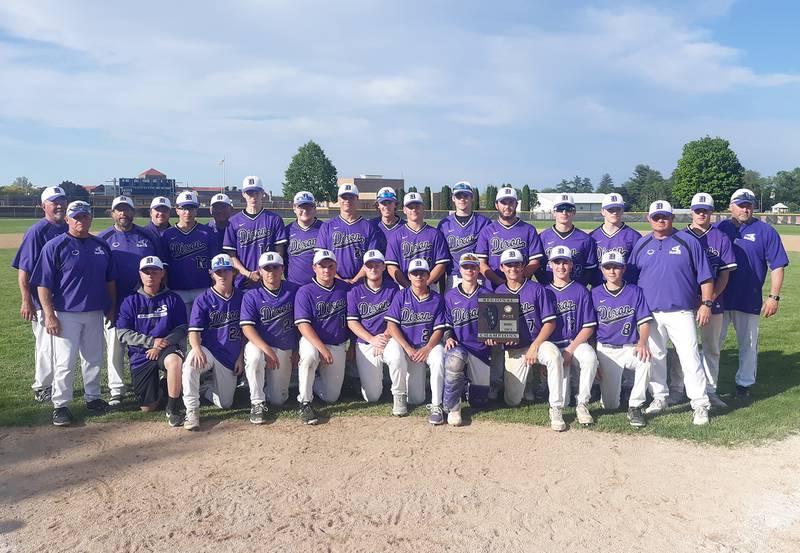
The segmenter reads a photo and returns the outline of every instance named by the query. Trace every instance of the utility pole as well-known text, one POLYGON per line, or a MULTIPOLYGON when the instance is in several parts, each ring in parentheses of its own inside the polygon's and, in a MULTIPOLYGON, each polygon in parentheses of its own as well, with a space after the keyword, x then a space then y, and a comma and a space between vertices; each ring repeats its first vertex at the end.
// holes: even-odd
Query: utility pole
MULTIPOLYGON (((118 180, 119 179, 115 178, 114 179, 105 181, 107 183, 112 183, 112 192, 111 196, 114 197, 118 196, 118 180)), ((108 193, 104 195, 108 196, 108 193)))

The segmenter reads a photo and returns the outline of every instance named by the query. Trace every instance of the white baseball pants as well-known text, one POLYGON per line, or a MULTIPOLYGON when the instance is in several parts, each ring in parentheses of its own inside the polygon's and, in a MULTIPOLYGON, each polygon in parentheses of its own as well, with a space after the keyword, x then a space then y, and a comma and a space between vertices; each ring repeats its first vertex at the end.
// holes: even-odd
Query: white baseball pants
POLYGON ((190 320, 193 303, 207 288, 197 288, 199 289, 183 290, 174 290, 178 295, 184 301, 186 308, 187 321, 190 320))
MULTIPOLYGON (((523 397, 527 380, 532 366, 526 363, 525 357, 528 347, 512 349, 506 349, 504 356, 505 365, 504 392, 504 399, 507 405, 514 406, 519 405, 523 397)), ((539 348, 537 358, 538 362, 546 367, 549 392, 549 403, 551 407, 563 407, 565 402, 563 361, 559 349, 552 342, 543 342, 539 348)))
MULTIPOLYGON (((704 326, 699 327, 701 342, 701 360, 707 381, 706 390, 707 394, 716 393, 718 382, 721 343, 725 337, 721 335, 724 315, 720 313, 712 315, 708 323, 704 326)), ((682 368, 678 359, 673 358, 668 354, 670 378, 670 390, 682 393, 684 389, 682 368)))
POLYGON ((32 328, 35 341, 35 370, 34 381, 31 387, 36 390, 52 387, 53 383, 53 377, 52 338, 47 332, 44 323, 44 313, 41 309, 36 312, 36 318, 32 322, 32 328))
POLYGON ((124 380, 124 356, 125 346, 119 341, 116 327, 104 327, 104 333, 106 348, 106 360, 108 376, 108 385, 111 395, 124 395, 126 388, 124 380))
POLYGON ((212 401, 218 408, 227 409, 232 405, 237 382, 237 377, 232 369, 226 367, 214 357, 206 347, 200 346, 206 357, 206 365, 196 370, 192 364, 195 354, 194 349, 187 356, 182 367, 182 378, 184 403, 187 409, 197 409, 200 404, 200 376, 202 372, 213 371, 213 376, 212 401))
POLYGON ((301 337, 299 343, 299 355, 298 372, 299 388, 298 401, 301 403, 312 402, 314 392, 325 402, 332 403, 338 400, 344 379, 347 343, 336 345, 325 344, 333 356, 333 365, 322 365, 319 352, 307 338, 301 337), (319 367, 319 374, 316 379, 315 375, 319 367))
POLYGON ((720 333, 720 341, 724 341, 728 331, 729 324, 733 323, 739 348, 739 364, 735 379, 736 384, 740 386, 749 387, 755 384, 757 374, 759 327, 759 315, 732 310, 726 310, 723 314, 722 327, 720 333))
POLYGON ((66 406, 73 399, 74 371, 76 356, 80 353, 82 360, 81 366, 84 385, 84 398, 87 403, 100 397, 100 373, 103 355, 103 312, 98 310, 89 312, 71 312, 57 311, 56 313, 61 325, 61 336, 53 336, 53 386, 52 401, 55 408, 66 406))
POLYGON ((432 348, 425 361, 420 363, 411 361, 404 350, 396 340, 392 338, 388 343, 384 351, 384 359, 388 366, 392 385, 391 390, 393 395, 406 394, 410 405, 424 404, 426 398, 425 387, 426 365, 430 370, 430 385, 433 405, 441 405, 444 391, 444 348, 442 344, 438 344, 432 348))
MULTIPOLYGON (((563 371, 563 386, 565 401, 571 392, 571 379, 578 378, 578 392, 576 396, 576 404, 588 404, 591 397, 591 389, 596 375, 598 364, 597 354, 592 346, 587 343, 582 343, 576 348, 570 363, 569 367, 564 366, 563 371)), ((561 351, 566 348, 560 348, 561 351)))
POLYGON ((643 362, 637 357, 635 346, 631 344, 618 347, 597 343, 597 356, 602 377, 600 381, 601 395, 601 403, 605 409, 619 409, 621 385, 625 369, 630 370, 634 372, 633 385, 628 403, 629 407, 640 407, 645 403, 651 367, 650 362, 643 362))
POLYGON ((695 314, 691 309, 669 312, 653 312, 654 322, 650 327, 649 347, 651 351, 651 363, 650 390, 654 398, 666 400, 669 394, 667 382, 667 340, 672 341, 681 364, 685 389, 693 408, 710 406, 706 391, 706 378, 698 350, 697 335, 695 324, 695 314))
POLYGON ((287 401, 289 385, 292 369, 291 362, 292 350, 285 350, 277 348, 272 348, 278 358, 279 364, 275 369, 266 369, 266 359, 263 352, 250 341, 245 346, 244 357, 245 371, 249 385, 251 404, 261 403, 268 399, 270 404, 277 406, 283 405, 287 401))
POLYGON ((361 390, 364 400, 368 402, 376 402, 380 399, 383 389, 383 366, 384 360, 383 355, 375 355, 373 345, 357 342, 356 347, 356 364, 361 385, 361 390))

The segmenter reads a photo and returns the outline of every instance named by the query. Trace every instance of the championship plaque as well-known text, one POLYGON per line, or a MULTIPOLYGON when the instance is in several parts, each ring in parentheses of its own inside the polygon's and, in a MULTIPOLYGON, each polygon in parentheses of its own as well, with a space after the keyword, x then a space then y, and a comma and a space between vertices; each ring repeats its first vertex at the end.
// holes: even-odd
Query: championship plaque
POLYGON ((486 294, 478 297, 478 339, 482 341, 493 340, 500 342, 519 342, 519 321, 520 307, 519 296, 512 294, 486 294))

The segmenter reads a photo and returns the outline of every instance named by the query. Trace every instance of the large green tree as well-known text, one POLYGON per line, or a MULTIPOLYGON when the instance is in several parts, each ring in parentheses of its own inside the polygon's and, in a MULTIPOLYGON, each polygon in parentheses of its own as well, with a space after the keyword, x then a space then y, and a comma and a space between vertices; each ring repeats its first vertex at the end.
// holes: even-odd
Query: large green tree
POLYGON ((613 180, 609 174, 605 172, 601 177, 596 189, 596 192, 606 194, 608 194, 614 191, 614 185, 613 180))
POLYGON ((736 154, 730 147, 729 142, 723 138, 707 136, 701 139, 689 142, 683 146, 683 153, 672 175, 673 186, 672 193, 676 207, 689 207, 693 195, 701 191, 710 194, 714 199, 716 206, 727 206, 731 195, 736 189, 743 187, 744 169, 740 163, 736 154))
POLYGON ((633 174, 623 185, 623 195, 627 204, 632 210, 639 211, 647 211, 650 203, 658 199, 671 201, 670 188, 670 183, 664 179, 660 172, 651 168, 647 165, 643 164, 638 164, 634 170, 633 174))
MULTIPOLYGON (((759 172, 752 170, 745 170, 743 177, 743 187, 747 188, 753 191, 759 203, 759 210, 763 212, 771 206, 773 202, 772 199, 775 195, 774 188, 774 177, 764 177, 759 172)), ((717 207, 722 208, 728 204, 727 200, 722 206, 717 207)))
POLYGON ((32 194, 36 192, 34 184, 26 177, 22 176, 23 177, 18 177, 10 184, 2 188, 2 192, 7 194, 28 195, 32 194))
POLYGON ((297 153, 293 157, 285 173, 285 180, 283 184, 283 196, 290 199, 296 193, 303 190, 311 192, 318 201, 335 201, 337 196, 337 171, 320 146, 313 141, 309 141, 298 149, 297 153))
POLYGON ((448 211, 452 209, 452 190, 450 186, 444 185, 441 190, 440 195, 440 204, 439 209, 448 211))
POLYGON ((495 199, 497 195, 498 189, 495 185, 487 185, 486 191, 484 197, 484 209, 489 210, 494 210, 495 199))
POLYGON ((423 206, 426 211, 430 211, 432 206, 432 192, 430 187, 426 186, 422 194, 423 206))
POLYGON ((773 180, 773 189, 769 195, 764 195, 764 208, 768 209, 773 205, 777 203, 784 203, 794 212, 800 203, 800 166, 790 171, 779 171, 775 176, 773 180))
POLYGON ((480 202, 481 195, 479 190, 476 186, 472 186, 473 192, 473 196, 472 207, 474 212, 480 210, 481 204, 481 200, 480 202))
POLYGON ((530 199, 531 195, 531 191, 530 186, 526 184, 522 190, 520 211, 531 211, 531 203, 530 199))
POLYGON ((88 201, 92 198, 87 190, 82 186, 78 185, 71 181, 66 180, 61 182, 59 186, 63 189, 69 201, 81 200, 88 201))

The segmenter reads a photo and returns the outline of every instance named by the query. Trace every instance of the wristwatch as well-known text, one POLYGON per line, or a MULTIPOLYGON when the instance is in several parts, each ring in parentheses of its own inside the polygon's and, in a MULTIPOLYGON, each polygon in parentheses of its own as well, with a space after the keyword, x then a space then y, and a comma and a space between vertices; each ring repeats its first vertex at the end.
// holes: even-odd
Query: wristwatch
POLYGON ((701 302, 702 304, 702 305, 707 307, 712 308, 714 303, 712 300, 705 300, 701 302))
POLYGON ((777 302, 781 301, 780 300, 780 296, 778 295, 774 295, 770 294, 768 297, 771 299, 773 299, 777 302))

